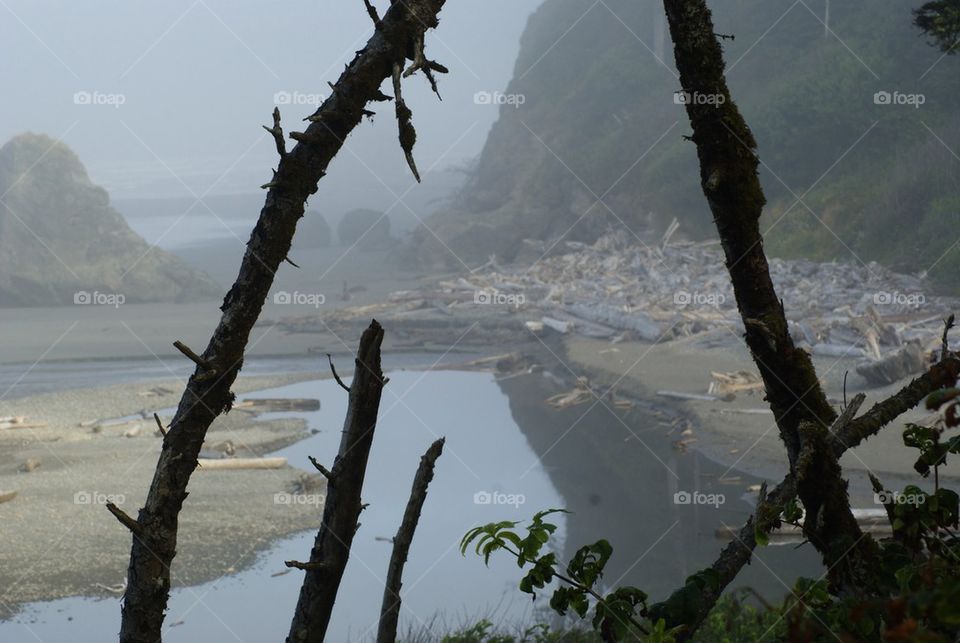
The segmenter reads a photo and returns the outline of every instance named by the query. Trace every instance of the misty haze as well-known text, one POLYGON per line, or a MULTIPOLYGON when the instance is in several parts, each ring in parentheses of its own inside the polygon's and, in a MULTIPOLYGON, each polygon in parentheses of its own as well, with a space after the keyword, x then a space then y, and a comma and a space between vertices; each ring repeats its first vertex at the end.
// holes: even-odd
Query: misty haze
POLYGON ((0 0, 0 40, 6 53, 0 133, 0 641, 539 643, 806 641, 955 641, 960 639, 960 362, 954 316, 960 301, 960 0, 366 0, 268 3, 216 0, 77 3, 0 0))

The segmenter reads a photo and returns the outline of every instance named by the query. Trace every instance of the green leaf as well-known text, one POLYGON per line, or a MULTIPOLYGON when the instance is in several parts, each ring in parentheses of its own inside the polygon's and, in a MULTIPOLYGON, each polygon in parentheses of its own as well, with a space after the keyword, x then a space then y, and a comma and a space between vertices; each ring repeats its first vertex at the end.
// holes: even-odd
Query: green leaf
POLYGON ((926 408, 929 410, 937 410, 944 404, 960 396, 960 389, 956 388, 949 388, 935 391, 926 397, 926 408))
POLYGON ((755 539, 758 546, 767 546, 769 543, 769 535, 764 529, 757 527, 755 530, 755 539))

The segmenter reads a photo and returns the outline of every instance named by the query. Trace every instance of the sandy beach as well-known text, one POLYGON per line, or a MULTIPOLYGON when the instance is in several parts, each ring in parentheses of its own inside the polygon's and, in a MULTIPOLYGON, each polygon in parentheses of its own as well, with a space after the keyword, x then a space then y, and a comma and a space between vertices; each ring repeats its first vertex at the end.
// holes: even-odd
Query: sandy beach
MULTIPOLYGON (((111 499, 133 516, 145 498, 161 443, 152 417, 120 425, 104 425, 100 430, 80 425, 99 418, 113 418, 170 408, 179 398, 182 386, 176 379, 92 389, 81 389, 0 402, 0 416, 23 415, 47 427, 0 430, 0 490, 18 490, 17 497, 0 505, 0 585, 3 589, 2 604, 7 611, 15 603, 74 595, 109 595, 125 578, 131 536, 102 506, 111 499), (170 392, 147 397, 141 394, 162 389, 170 392)), ((193 585, 250 565, 258 552, 276 538, 317 525, 316 506, 293 504, 278 510, 273 494, 287 493, 307 472, 290 465, 277 470, 197 471, 191 482, 191 496, 181 515, 180 539, 173 574, 175 585, 193 585)), ((255 457, 282 447, 309 435, 302 419, 259 419, 238 410, 218 419, 211 428, 205 447, 213 452, 224 449, 229 440, 238 456, 255 457)), ((318 377, 308 374, 269 377, 241 377, 234 388, 241 400, 244 393, 318 377)))
MULTIPOLYGON (((675 404, 688 413, 694 422, 694 439, 688 446, 729 467, 744 470, 767 479, 774 484, 782 478, 789 464, 770 409, 759 393, 738 394, 733 401, 676 400, 656 395, 656 391, 672 391, 702 395, 707 393, 711 371, 730 372, 744 370, 755 373, 756 369, 744 344, 737 337, 721 337, 721 345, 711 348, 681 341, 656 345, 640 342, 623 342, 616 344, 583 338, 571 338, 564 342, 566 360, 591 374, 601 391, 614 384, 620 393, 658 398, 666 404, 675 404)), ((890 487, 899 488, 906 484, 928 485, 912 468, 916 452, 903 446, 902 430, 906 422, 917 422, 928 416, 922 409, 915 409, 845 456, 840 460, 851 486, 851 497, 858 506, 874 506, 867 472, 872 472, 890 487)), ((861 379, 853 371, 856 360, 815 357, 814 363, 831 403, 839 409, 843 402, 845 373, 849 372, 846 392, 848 399, 862 390, 867 397, 861 412, 894 392, 905 382, 881 388, 865 389, 861 379)), ((959 475, 957 466, 949 464, 940 475, 959 475)))
MULTIPOLYGON (((6 338, 0 366, 8 384, 0 388, 0 416, 26 416, 43 428, 0 430, 0 491, 18 490, 16 499, 0 504, 0 588, 0 610, 11 611, 17 603, 75 595, 110 595, 125 578, 130 536, 102 506, 109 497, 133 515, 145 498, 161 443, 150 414, 176 405, 192 365, 171 346, 178 339, 200 352, 219 318, 219 301, 172 305, 150 304, 0 310, 6 338), (53 373, 51 393, 23 395, 24 385, 50 364, 70 365, 84 384, 65 386, 53 373), (135 423, 91 429, 94 419, 146 416, 135 423), (151 366, 151 373, 123 381, 124 360, 134 369, 151 366), (113 379, 106 383, 96 380, 111 368, 113 379), (22 471, 31 460, 40 464, 30 471, 22 471)), ((457 315, 425 316, 426 324, 402 313, 385 317, 384 368, 403 367, 412 351, 425 356, 414 367, 455 367, 479 355, 524 354, 569 386, 581 375, 600 394, 612 386, 618 396, 652 403, 686 415, 693 434, 684 437, 661 427, 635 427, 678 443, 677 458, 690 448, 725 467, 733 478, 741 471, 777 483, 787 469, 786 457, 769 409, 759 393, 740 393, 731 401, 680 400, 657 394, 658 390, 705 395, 713 372, 757 371, 740 337, 722 328, 710 342, 679 340, 657 344, 623 338, 594 340, 574 333, 536 335, 523 328, 525 310, 465 307, 457 315)), ((424 289, 424 303, 410 313, 430 312, 430 286, 415 273, 379 273, 366 262, 383 256, 348 255, 340 262, 336 250, 303 257, 304 270, 283 267, 274 292, 328 293, 320 306, 308 302, 285 304, 270 298, 251 337, 246 368, 233 389, 238 395, 328 375, 325 352, 347 361, 368 319, 396 291, 424 289), (349 308, 358 309, 357 323, 330 327, 323 323, 305 332, 291 332, 279 321, 349 308), (343 280, 365 284, 344 299, 343 280)), ((317 527, 318 509, 311 505, 292 505, 278 511, 273 494, 287 492, 310 473, 293 464, 271 471, 196 471, 181 519, 180 541, 173 569, 174 585, 193 585, 242 569, 279 537, 317 527)), ((874 507, 866 472, 873 471, 892 489, 919 482, 899 433, 903 422, 923 418, 917 410, 843 458, 854 506, 874 507)), ((205 447, 215 451, 231 441, 238 456, 258 456, 305 438, 310 429, 301 420, 257 418, 234 411, 213 423, 205 447)), ((847 397, 865 389, 868 406, 898 388, 868 389, 854 370, 856 360, 817 357, 814 361, 833 405, 843 405, 845 372, 847 397)))

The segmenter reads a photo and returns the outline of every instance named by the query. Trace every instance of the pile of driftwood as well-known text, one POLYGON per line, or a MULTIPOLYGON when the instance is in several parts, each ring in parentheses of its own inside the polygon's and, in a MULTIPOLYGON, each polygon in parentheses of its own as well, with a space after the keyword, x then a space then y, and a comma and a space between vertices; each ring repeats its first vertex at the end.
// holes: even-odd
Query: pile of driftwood
MULTIPOLYGON (((461 276, 439 279, 419 289, 394 292, 381 303, 280 320, 279 326, 287 332, 337 333, 372 316, 388 321, 402 341, 451 345, 517 339, 519 330, 535 334, 556 333, 620 340, 663 342, 685 339, 716 345, 738 341, 743 329, 719 243, 670 242, 669 235, 654 245, 643 245, 624 232, 607 234, 594 243, 565 242, 552 247, 537 241, 528 241, 536 262, 501 266, 493 258, 483 267, 461 276)), ((944 314, 957 308, 957 300, 935 296, 924 278, 892 272, 877 264, 772 259, 770 273, 787 312, 791 332, 797 344, 817 356, 860 359, 857 370, 870 385, 883 385, 922 370, 928 353, 938 347, 944 314)))
MULTIPOLYGON (((670 242, 666 238, 658 245, 641 245, 624 233, 606 235, 591 245, 569 242, 532 265, 503 268, 491 262, 488 270, 437 284, 451 307, 479 299, 515 308, 531 331, 573 333, 614 339, 623 337, 649 341, 668 341, 691 336, 740 335, 742 326, 720 246, 715 243, 670 242)), ((893 272, 875 263, 819 263, 806 260, 770 260, 770 272, 791 321, 791 332, 798 344, 818 356, 861 358, 857 371, 871 384, 882 385, 923 370, 927 352, 939 347, 943 315, 956 307, 956 300, 935 296, 923 278, 893 272)))

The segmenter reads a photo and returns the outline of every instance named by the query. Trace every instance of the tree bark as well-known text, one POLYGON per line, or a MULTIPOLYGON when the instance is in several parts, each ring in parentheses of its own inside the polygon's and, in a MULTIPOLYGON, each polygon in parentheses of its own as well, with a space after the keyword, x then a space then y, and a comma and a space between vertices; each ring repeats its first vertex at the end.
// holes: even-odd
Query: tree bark
MULTIPOLYGON (((859 575, 852 565, 837 564, 843 558, 867 565, 876 553, 876 544, 868 537, 864 537, 850 511, 845 485, 834 449, 835 434, 827 434, 838 416, 829 404, 808 354, 795 346, 788 329, 785 311, 771 280, 759 225, 765 199, 758 176, 759 161, 754 137, 732 99, 726 80, 722 47, 705 0, 663 0, 675 48, 675 57, 700 163, 702 188, 715 220, 745 331, 745 339, 764 381, 767 397, 788 455, 791 475, 758 505, 756 525, 751 520, 740 533, 744 540, 731 543, 710 569, 718 583, 704 592, 696 579, 650 610, 674 625, 688 625, 684 637, 692 635, 722 591, 748 561, 756 544, 756 530, 768 531, 778 524, 783 505, 799 492, 806 507, 812 509, 813 517, 805 523, 805 531, 832 570, 833 589, 857 592, 859 575)), ((844 414, 835 432, 847 429, 853 413, 844 414)))
POLYGON ((428 487, 433 478, 435 463, 441 454, 446 438, 437 439, 422 457, 417 471, 415 475, 411 492, 401 524, 393 541, 393 547, 387 574, 377 637, 377 643, 392 643, 396 641, 401 600, 402 575, 414 534, 426 499, 428 487))
POLYGON ((124 599, 120 640, 124 643, 157 643, 161 638, 161 630, 170 587, 170 565, 176 553, 178 518, 206 431, 218 415, 229 410, 234 399, 230 389, 242 365, 249 334, 257 320, 280 263, 286 258, 307 198, 317 190, 317 184, 348 135, 367 112, 365 108, 369 101, 386 99, 379 89, 384 79, 390 77, 395 63, 403 64, 407 53, 423 42, 424 32, 438 24, 437 15, 446 0, 410 0, 392 3, 365 46, 341 74, 330 95, 313 116, 304 132, 290 134, 298 143, 288 153, 279 125, 279 114, 275 112, 273 128, 266 128, 276 138, 280 161, 272 181, 263 187, 269 188, 259 219, 251 235, 235 282, 223 300, 221 319, 202 355, 190 357, 197 363, 166 436, 145 504, 136 519, 121 520, 133 533, 127 592, 124 599))
POLYGON ((357 356, 354 377, 349 389, 349 401, 339 451, 331 470, 317 466, 327 478, 327 488, 321 524, 308 563, 288 561, 286 566, 299 568, 306 571, 287 641, 291 643, 320 642, 324 639, 341 580, 348 560, 354 534, 359 527, 358 519, 363 507, 361 495, 370 450, 374 434, 383 386, 386 382, 381 369, 380 350, 384 332, 375 319, 363 334, 357 356))
POLYGON ((724 75, 725 66, 721 45, 715 33, 711 14, 704 0, 664 0, 682 87, 690 98, 686 105, 700 162, 701 184, 716 224, 734 289, 736 301, 746 329, 746 341, 763 379, 767 396, 792 465, 798 456, 800 447, 798 429, 802 420, 828 427, 836 417, 836 413, 828 403, 808 354, 795 346, 789 332, 783 306, 772 284, 759 226, 761 213, 766 201, 758 177, 759 160, 753 135, 732 99, 724 75))

